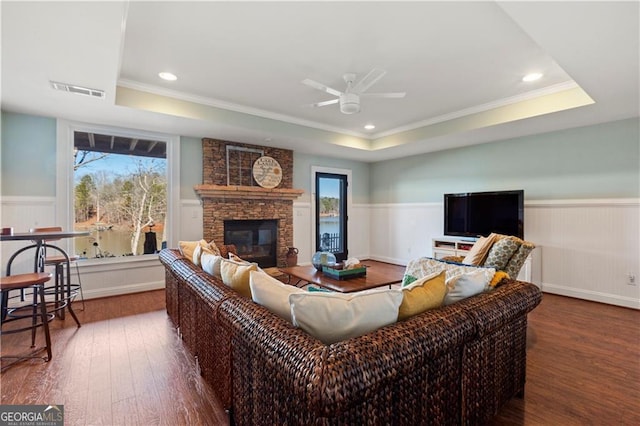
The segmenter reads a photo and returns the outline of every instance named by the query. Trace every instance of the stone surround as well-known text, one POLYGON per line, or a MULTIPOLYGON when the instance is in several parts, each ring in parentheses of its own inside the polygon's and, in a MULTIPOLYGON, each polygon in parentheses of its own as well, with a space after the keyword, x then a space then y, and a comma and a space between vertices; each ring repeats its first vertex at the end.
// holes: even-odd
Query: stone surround
POLYGON ((224 240, 224 220, 273 219, 278 220, 278 266, 286 266, 286 248, 293 245, 293 200, 299 197, 305 191, 292 189, 293 175, 293 151, 284 149, 252 145, 240 143, 206 138, 202 140, 203 154, 203 184, 193 187, 203 202, 203 226, 204 238, 222 244, 224 240), (283 178, 277 188, 267 189, 259 187, 249 172, 253 163, 259 154, 240 152, 238 156, 233 157, 230 163, 229 182, 227 182, 227 145, 253 150, 263 150, 264 154, 277 160, 282 168, 283 178))

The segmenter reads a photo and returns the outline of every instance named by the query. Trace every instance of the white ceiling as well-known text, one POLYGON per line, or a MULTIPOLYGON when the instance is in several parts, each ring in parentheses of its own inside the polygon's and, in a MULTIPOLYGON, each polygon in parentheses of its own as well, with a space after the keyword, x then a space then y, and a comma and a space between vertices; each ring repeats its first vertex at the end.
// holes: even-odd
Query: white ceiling
POLYGON ((218 138, 288 148, 301 152, 373 161, 639 116, 639 2, 159 2, 1 2, 2 21, 2 110, 63 118, 76 121, 189 136, 218 138), (300 82, 307 77, 342 91, 344 87, 343 74, 350 71, 361 77, 375 67, 388 72, 369 92, 405 91, 405 99, 363 99, 361 113, 342 115, 337 105, 311 109, 308 104, 333 98, 300 82), (50 80, 106 90, 104 101, 52 90, 50 80), (523 84, 521 76, 532 71, 544 72, 542 80, 523 84), (168 70, 179 76, 176 82, 162 81, 156 74, 168 70), (377 126, 372 132, 362 127, 370 122, 377 126))

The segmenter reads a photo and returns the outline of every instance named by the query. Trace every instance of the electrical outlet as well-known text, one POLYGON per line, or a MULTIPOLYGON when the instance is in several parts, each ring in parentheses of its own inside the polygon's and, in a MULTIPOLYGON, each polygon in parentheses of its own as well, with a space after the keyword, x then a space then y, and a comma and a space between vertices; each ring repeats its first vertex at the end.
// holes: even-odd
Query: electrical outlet
POLYGON ((633 273, 629 273, 628 276, 628 280, 627 284, 633 286, 637 285, 636 278, 636 277, 633 273))

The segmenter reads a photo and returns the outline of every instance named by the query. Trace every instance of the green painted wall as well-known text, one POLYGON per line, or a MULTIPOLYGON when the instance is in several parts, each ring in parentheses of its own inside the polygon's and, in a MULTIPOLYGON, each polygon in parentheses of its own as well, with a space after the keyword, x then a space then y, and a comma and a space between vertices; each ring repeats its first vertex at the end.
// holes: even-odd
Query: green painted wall
POLYGON ((1 196, 55 196, 56 188, 56 119, 14 113, 2 111, 0 154, 1 160, 1 196))
POLYGON ((302 154, 294 152, 294 170, 293 185, 295 189, 303 189, 306 193, 297 200, 310 202, 311 182, 311 170, 313 166, 332 168, 347 169, 352 171, 352 202, 358 204, 364 204, 369 203, 369 187, 370 177, 369 172, 370 168, 370 164, 356 161, 302 154))
POLYGON ((193 189, 195 185, 202 184, 202 143, 200 138, 181 137, 180 142, 180 198, 186 200, 199 200, 199 198, 193 189))
POLYGON ((371 203, 441 202, 444 193, 512 189, 525 189, 525 199, 583 199, 606 198, 640 198, 640 119, 634 118, 614 122, 524 137, 371 164, 371 203))
MULTIPOLYGON (((310 171, 312 166, 352 169, 352 185, 353 203, 376 203, 441 202, 443 193, 503 189, 524 189, 526 199, 640 198, 640 119, 634 118, 609 123, 519 138, 370 164, 342 159, 294 153, 294 188, 306 190, 306 194, 298 200, 308 202, 311 185, 310 171)), ((21 114, 3 111, 0 149, 1 181, 1 196, 55 196, 56 119, 21 114)), ((181 137, 181 158, 180 199, 198 199, 192 187, 202 181, 201 139, 181 137)))

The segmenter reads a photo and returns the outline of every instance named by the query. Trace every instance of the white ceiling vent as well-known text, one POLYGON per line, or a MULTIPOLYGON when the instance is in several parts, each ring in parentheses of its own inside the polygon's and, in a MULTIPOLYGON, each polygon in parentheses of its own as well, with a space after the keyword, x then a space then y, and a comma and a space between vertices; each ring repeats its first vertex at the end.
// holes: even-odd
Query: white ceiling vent
POLYGON ((103 90, 87 88, 85 87, 63 83, 58 82, 50 81, 51 86, 55 89, 72 93, 104 99, 105 97, 105 93, 103 90))

